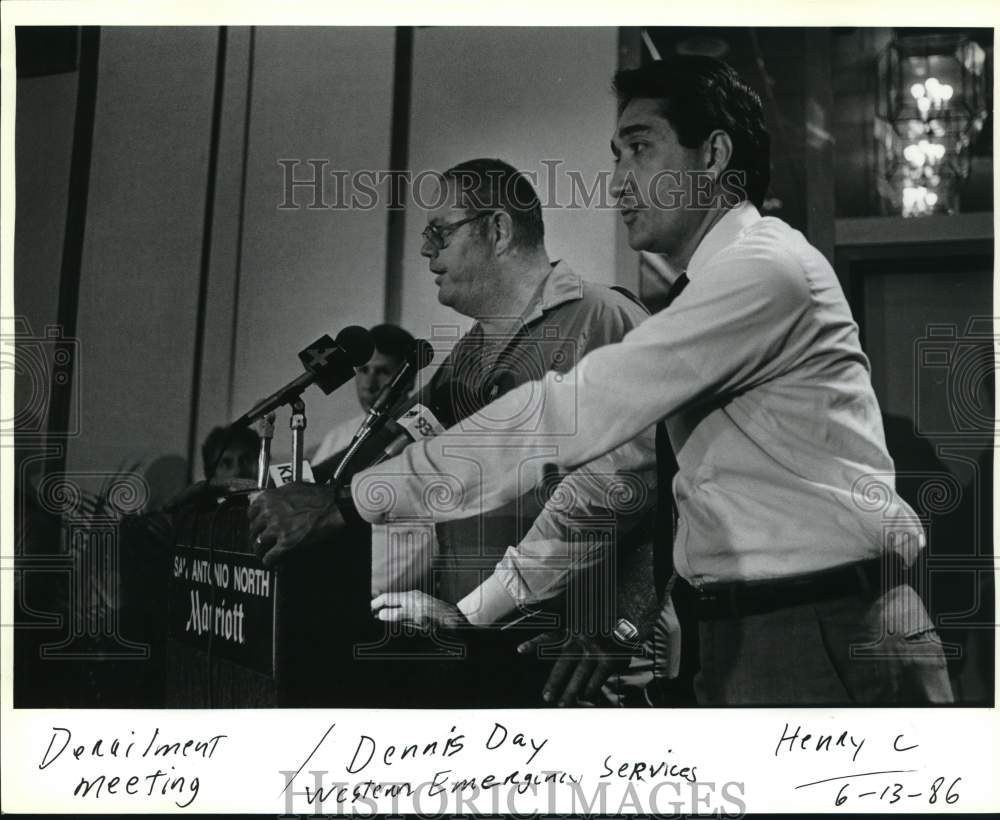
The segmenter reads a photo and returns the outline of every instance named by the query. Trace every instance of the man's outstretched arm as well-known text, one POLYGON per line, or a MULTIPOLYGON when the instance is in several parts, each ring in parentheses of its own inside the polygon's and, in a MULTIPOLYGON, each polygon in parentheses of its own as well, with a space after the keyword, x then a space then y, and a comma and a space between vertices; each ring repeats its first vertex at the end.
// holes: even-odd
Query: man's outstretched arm
MULTIPOLYGON (((788 361, 798 355, 790 332, 809 303, 809 289, 795 265, 753 259, 761 264, 709 265, 671 307, 645 321, 619 342, 590 351, 568 374, 548 373, 542 380, 521 385, 444 434, 409 446, 398 456, 354 476, 351 486, 352 506, 343 507, 371 523, 383 523, 387 517, 424 518, 443 521, 493 509, 516 498, 541 480, 548 462, 568 470, 583 464, 612 472, 615 465, 595 461, 619 446, 629 446, 642 430, 709 395, 722 395, 777 376, 788 361), (486 469, 467 454, 482 446, 493 452, 486 469)), ((302 511, 275 500, 272 514, 254 525, 263 551, 277 550, 275 558, 311 536, 313 530, 328 534, 342 519, 331 491, 314 487, 301 495, 302 511)), ((280 491, 265 492, 257 503, 280 491)), ((283 501, 292 501, 294 490, 289 490, 283 501)))
POLYGON ((633 439, 655 423, 697 403, 706 396, 721 396, 776 377, 797 354, 791 332, 809 303, 809 290, 794 264, 782 265, 769 258, 758 265, 719 263, 704 269, 678 300, 628 333, 621 342, 590 351, 569 373, 548 373, 543 379, 517 387, 442 435, 411 445, 397 457, 355 475, 351 494, 362 518, 380 524, 388 517, 428 517, 441 521, 471 511, 493 509, 516 498, 543 478, 543 467, 550 462, 567 471, 592 462, 633 439), (467 455, 479 447, 493 451, 485 467, 471 463, 467 455), (428 480, 446 489, 447 505, 440 505, 441 495, 421 489, 428 480))

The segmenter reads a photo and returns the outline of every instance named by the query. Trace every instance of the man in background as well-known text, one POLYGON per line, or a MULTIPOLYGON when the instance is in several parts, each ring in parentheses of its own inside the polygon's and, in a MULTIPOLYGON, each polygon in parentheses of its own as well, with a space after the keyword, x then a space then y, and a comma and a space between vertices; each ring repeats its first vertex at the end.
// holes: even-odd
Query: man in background
POLYGON ((356 369, 355 386, 361 413, 348 419, 331 429, 324 437, 311 460, 313 466, 341 453, 349 446, 355 433, 383 388, 389 384, 413 349, 414 339, 410 333, 395 324, 381 324, 371 328, 370 332, 375 349, 371 359, 364 365, 356 369))
POLYGON ((214 427, 210 432, 203 443, 201 450, 204 477, 207 482, 222 483, 234 478, 249 479, 256 478, 260 438, 253 428, 235 428, 214 427))

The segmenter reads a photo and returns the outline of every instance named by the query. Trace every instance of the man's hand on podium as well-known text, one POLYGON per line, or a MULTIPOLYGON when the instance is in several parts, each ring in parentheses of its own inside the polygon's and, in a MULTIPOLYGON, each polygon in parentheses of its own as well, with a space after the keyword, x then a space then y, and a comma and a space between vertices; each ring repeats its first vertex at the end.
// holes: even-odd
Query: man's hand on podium
POLYGON ((371 601, 371 611, 376 619, 384 622, 401 623, 429 632, 438 629, 457 629, 470 626, 469 622, 456 606, 417 590, 411 590, 404 592, 389 592, 378 595, 371 601))
POLYGON ((344 521, 335 502, 334 491, 328 487, 293 482, 276 489, 263 490, 249 507, 249 532, 254 549, 266 568, 270 568, 292 550, 300 546, 329 538, 344 527, 344 521))

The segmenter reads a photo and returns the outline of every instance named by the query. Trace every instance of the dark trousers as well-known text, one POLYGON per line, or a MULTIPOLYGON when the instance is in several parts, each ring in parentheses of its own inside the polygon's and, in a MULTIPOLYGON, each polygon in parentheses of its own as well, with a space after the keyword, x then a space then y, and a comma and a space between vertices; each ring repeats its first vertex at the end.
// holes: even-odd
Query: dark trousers
POLYGON ((776 706, 811 705, 924 705, 952 703, 952 691, 940 642, 920 597, 909 585, 901 584, 871 599, 859 593, 754 615, 704 620, 699 624, 700 670, 694 680, 695 693, 699 706, 745 705, 776 706))

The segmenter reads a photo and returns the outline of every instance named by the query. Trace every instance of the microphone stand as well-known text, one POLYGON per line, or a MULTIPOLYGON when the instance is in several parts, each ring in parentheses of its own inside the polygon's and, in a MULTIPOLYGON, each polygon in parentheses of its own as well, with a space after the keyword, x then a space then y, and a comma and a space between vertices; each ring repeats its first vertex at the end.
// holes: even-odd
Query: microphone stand
POLYGON ((305 404, 299 395, 291 404, 292 411, 289 424, 292 431, 292 481, 301 482, 303 478, 303 449, 304 431, 307 425, 305 413, 305 404))
POLYGON ((267 486, 270 461, 271 442, 274 434, 275 413, 271 412, 258 422, 258 432, 260 436, 260 449, 258 459, 257 488, 263 490, 267 486))

